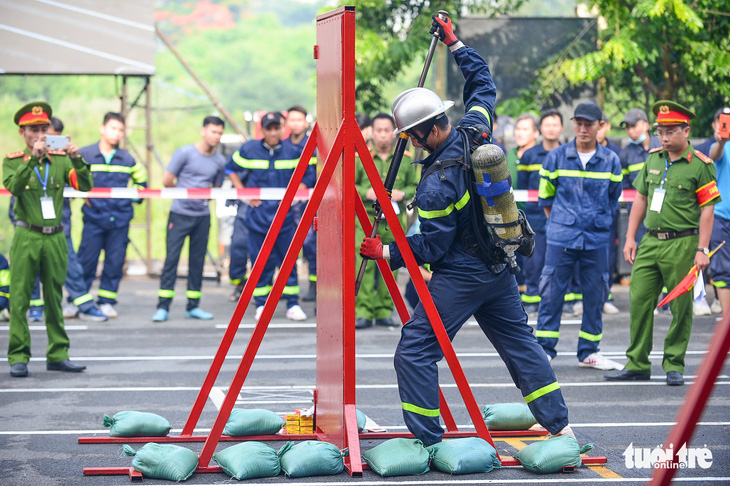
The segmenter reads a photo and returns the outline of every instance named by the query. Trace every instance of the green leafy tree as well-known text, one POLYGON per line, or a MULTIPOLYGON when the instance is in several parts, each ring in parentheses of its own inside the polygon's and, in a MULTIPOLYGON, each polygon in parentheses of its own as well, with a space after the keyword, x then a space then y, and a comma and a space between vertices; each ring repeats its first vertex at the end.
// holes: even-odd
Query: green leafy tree
POLYGON ((654 101, 661 99, 673 99, 695 108, 700 126, 708 126, 715 108, 730 101, 730 28, 730 17, 717 0, 594 0, 589 4, 600 17, 598 24, 602 26, 598 50, 575 56, 567 52, 543 71, 536 101, 540 102, 568 87, 596 81, 605 89, 606 101, 621 111, 639 104, 648 109, 654 101))
MULTIPOLYGON (((358 108, 370 113, 389 107, 390 101, 382 95, 389 84, 395 81, 411 63, 417 60, 422 63, 428 50, 431 38, 428 32, 432 21, 431 16, 439 10, 446 10, 454 22, 461 15, 467 13, 478 13, 494 16, 511 12, 523 4, 525 0, 454 0, 435 2, 424 0, 414 0, 406 2, 396 2, 389 0, 346 0, 339 3, 343 5, 355 5, 357 30, 356 35, 356 58, 357 68, 356 75, 358 108)), ((411 83, 415 87, 417 78, 411 83)), ((456 30, 458 36, 458 24, 456 30)))

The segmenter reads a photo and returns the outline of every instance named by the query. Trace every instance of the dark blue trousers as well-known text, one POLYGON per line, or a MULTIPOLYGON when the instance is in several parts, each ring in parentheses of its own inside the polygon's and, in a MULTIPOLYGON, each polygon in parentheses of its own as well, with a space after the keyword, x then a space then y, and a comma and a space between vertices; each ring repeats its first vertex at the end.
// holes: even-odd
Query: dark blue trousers
POLYGON ((80 263, 83 269, 87 293, 96 277, 97 266, 101 250, 105 251, 104 265, 100 281, 98 303, 116 304, 118 287, 123 275, 123 270, 128 242, 129 224, 118 227, 104 227, 93 222, 85 220, 78 254, 80 263))
POLYGON ((66 237, 68 249, 67 257, 68 261, 65 285, 69 295, 67 300, 79 308, 81 312, 87 312, 94 306, 93 297, 89 294, 84 275, 84 270, 74 249, 70 233, 70 223, 67 227, 64 222, 64 229, 66 237))
POLYGON ((524 258, 524 268, 526 289, 522 297, 523 304, 540 304, 539 284, 540 278, 545 262, 545 254, 547 246, 546 236, 546 232, 536 232, 534 238, 535 245, 533 255, 529 258, 524 258))
MULTIPOLYGON (((289 229, 285 226, 280 232, 270 254, 260 278, 253 293, 257 308, 264 305, 271 291, 273 283, 273 278, 276 268, 281 265, 285 257, 294 235, 295 229, 292 225, 289 229)), ((296 264, 290 274, 283 292, 282 297, 287 299, 287 308, 298 305, 299 293, 296 264)), ((252 261, 255 262, 258 256, 264 241, 266 234, 257 232, 248 228, 249 240, 249 249, 252 261)))
MULTIPOLYGON (((506 270, 495 276, 483 266, 479 268, 438 269, 429 282, 429 288, 450 339, 453 339, 464 323, 473 315, 505 363, 515 384, 519 389, 539 423, 552 433, 557 433, 568 424, 568 411, 551 366, 527 323, 527 317, 522 307, 515 277, 506 270)), ((394 361, 405 422, 409 430, 426 445, 440 442, 444 431, 439 422, 438 363, 444 356, 421 302, 410 319, 402 329, 401 338, 396 350, 394 361)))
POLYGON ((303 244, 303 255, 308 262, 309 270, 309 278, 310 282, 316 282, 317 270, 317 256, 316 252, 317 242, 317 236, 312 224, 303 244))
POLYGON ((230 253, 229 278, 231 284, 238 285, 242 283, 246 276, 249 253, 249 231, 245 224, 245 217, 249 207, 245 202, 239 202, 237 214, 234 220, 234 226, 231 240, 230 253))
POLYGON ((557 354, 556 349, 560 334, 560 322, 566 290, 571 282, 571 277, 578 262, 579 273, 583 297, 583 313, 577 353, 580 362, 590 354, 599 350, 598 346, 602 335, 602 310, 608 294, 608 252, 606 247, 594 250, 572 249, 547 244, 546 263, 543 269, 540 285, 541 304, 539 309, 536 335, 540 344, 548 355, 554 358, 557 354))

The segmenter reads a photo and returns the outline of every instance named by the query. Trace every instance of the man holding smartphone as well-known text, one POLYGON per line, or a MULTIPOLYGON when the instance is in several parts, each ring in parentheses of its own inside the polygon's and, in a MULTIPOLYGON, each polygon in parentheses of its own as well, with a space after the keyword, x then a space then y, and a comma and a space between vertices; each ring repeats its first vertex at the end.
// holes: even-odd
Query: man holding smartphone
MULTIPOLYGON (((714 138, 715 142, 709 150, 710 156, 713 160, 716 168, 717 184, 721 194, 730 194, 730 144, 727 143, 730 138, 730 107, 724 107, 717 110, 713 124, 714 138)), ((710 262, 710 268, 713 278, 713 285, 715 286, 724 317, 730 308, 730 249, 724 245, 717 253, 710 262)), ((722 241, 730 241, 730 203, 722 201, 715 206, 715 216, 710 245, 714 250, 722 241)))
POLYGON ((48 370, 71 372, 82 372, 86 367, 69 360, 69 340, 65 330, 61 306, 63 283, 66 277, 67 263, 67 246, 62 223, 63 190, 66 183, 79 191, 87 191, 94 187, 88 165, 80 155, 77 147, 69 141, 64 150, 50 149, 45 145, 52 112, 51 107, 43 102, 34 102, 26 105, 17 112, 14 118, 26 146, 22 151, 7 154, 3 162, 3 184, 15 197, 16 230, 10 252, 12 264, 10 285, 11 303, 8 351, 8 359, 13 377, 24 377, 28 375, 27 364, 31 358, 29 329, 26 314, 36 274, 40 271, 45 303, 48 342, 46 357, 48 370))

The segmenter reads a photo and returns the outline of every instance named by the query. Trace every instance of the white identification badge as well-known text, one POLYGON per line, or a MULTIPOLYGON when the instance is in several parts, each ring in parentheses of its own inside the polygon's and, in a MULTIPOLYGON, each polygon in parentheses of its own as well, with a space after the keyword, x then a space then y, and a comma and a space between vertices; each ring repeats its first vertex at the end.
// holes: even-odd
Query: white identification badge
POLYGON ((400 213, 400 209, 398 203, 394 201, 391 201, 393 209, 394 209, 396 215, 399 215, 400 213))
POLYGON ((56 217, 53 200, 51 197, 41 197, 40 200, 43 219, 49 220, 51 219, 55 219, 56 217))
POLYGON ((650 208, 650 210, 656 212, 660 212, 663 204, 663 202, 666 192, 663 188, 655 188, 650 208))

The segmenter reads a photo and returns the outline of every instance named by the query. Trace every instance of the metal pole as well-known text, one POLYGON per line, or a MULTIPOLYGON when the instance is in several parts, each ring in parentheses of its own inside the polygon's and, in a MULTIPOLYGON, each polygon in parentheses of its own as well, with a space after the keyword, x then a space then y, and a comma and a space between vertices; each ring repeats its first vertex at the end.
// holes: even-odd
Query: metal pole
MULTIPOLYGON (((146 123, 146 169, 148 173, 148 181, 150 180, 151 174, 152 151, 153 147, 152 140, 152 113, 151 108, 152 102, 150 76, 145 77, 146 83, 145 87, 146 95, 146 105, 145 109, 146 123)), ((147 229, 146 244, 147 248, 146 261, 146 269, 148 276, 151 272, 151 219, 152 201, 148 199, 146 207, 146 219, 147 229)))
POLYGON ((199 76, 195 72, 191 66, 187 63, 171 42, 156 24, 155 29, 158 36, 165 44, 182 65, 201 88, 221 114, 236 131, 244 137, 244 140, 249 140, 250 138, 235 121, 230 114, 213 94, 199 76))
MULTIPOLYGON (((384 184, 386 190, 389 198, 391 197, 393 188, 405 150, 407 146, 409 139, 408 135, 403 131, 399 137, 395 148, 394 153, 384 184)), ((433 36, 426 58, 421 75, 418 82, 418 87, 423 87, 425 82, 434 53, 439 40, 437 31, 433 36)), ((375 205, 377 209, 376 216, 374 220, 370 238, 376 238, 379 225, 383 217, 383 211, 376 199, 375 205)), ((355 295, 358 294, 366 268, 368 260, 363 258, 360 265, 355 285, 355 295)), ((437 15, 443 20, 448 19, 448 11, 440 10, 437 15)))

